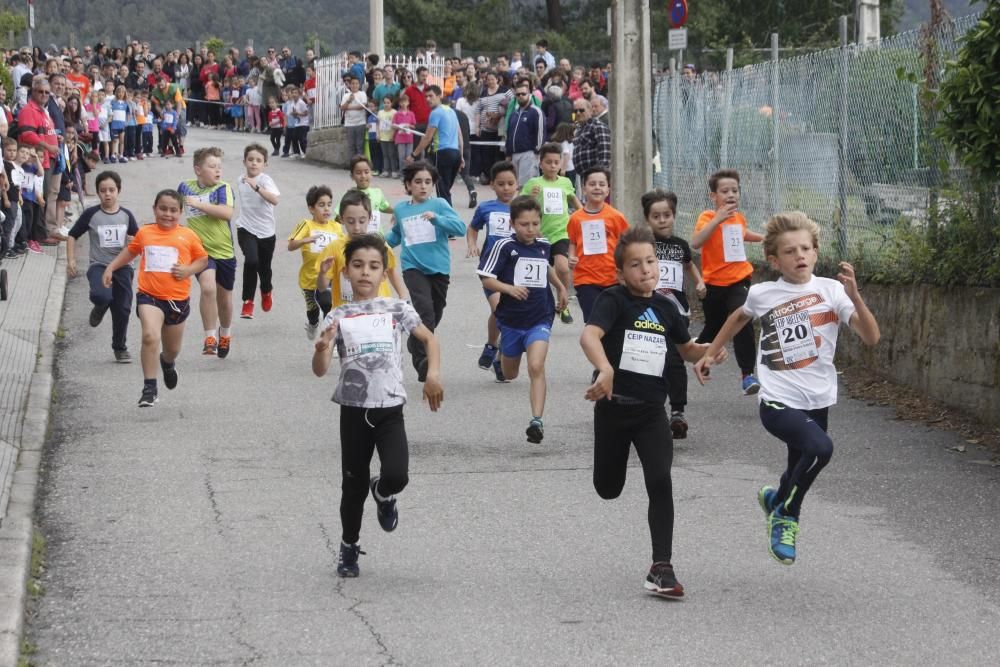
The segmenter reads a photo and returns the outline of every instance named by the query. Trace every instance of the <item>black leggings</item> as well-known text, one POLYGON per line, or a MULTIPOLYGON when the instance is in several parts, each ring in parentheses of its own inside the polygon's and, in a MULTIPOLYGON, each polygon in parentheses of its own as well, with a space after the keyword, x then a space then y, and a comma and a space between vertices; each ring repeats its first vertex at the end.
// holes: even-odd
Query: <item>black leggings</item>
POLYGON ((670 562, 672 554, 672 538, 674 515, 671 474, 672 456, 672 437, 664 405, 645 403, 628 405, 602 399, 594 405, 594 488, 603 499, 613 499, 619 496, 624 486, 630 446, 634 445, 642 465, 646 488, 649 499, 648 520, 651 536, 653 562, 670 562))
POLYGON ((276 236, 261 239, 243 228, 237 228, 238 243, 244 255, 242 295, 242 301, 252 301, 255 297, 259 275, 261 292, 265 293, 273 291, 271 266, 276 242, 276 236))
MULTIPOLYGON (((668 341, 667 364, 667 377, 669 385, 669 402, 672 411, 683 412, 687 402, 688 375, 684 360, 672 341, 668 341)), ((689 325, 689 318, 681 314, 681 317, 685 324, 686 329, 689 325)))
MULTIPOLYGON (((705 319, 705 325, 697 339, 697 343, 711 343, 731 313, 745 304, 750 280, 746 280, 727 286, 708 285, 706 297, 702 301, 705 319)), ((737 361, 743 374, 753 374, 755 366, 755 342, 752 322, 748 322, 733 338, 733 347, 737 361)))
POLYGON ((787 468, 782 474, 776 500, 779 505, 783 505, 782 513, 798 518, 802 501, 818 474, 830 461, 833 451, 833 444, 826 432, 828 423, 828 408, 809 410, 795 409, 776 402, 762 401, 759 409, 761 421, 768 432, 785 442, 788 452, 787 468))
MULTIPOLYGON (((425 326, 431 331, 435 331, 442 318, 447 299, 447 294, 450 282, 450 276, 443 274, 437 274, 427 275, 415 269, 408 269, 403 272, 404 282, 410 294, 412 304, 425 326)), ((413 366, 419 373, 421 365, 426 359, 426 352, 424 344, 412 335, 407 338, 407 346, 410 353, 413 366)))
POLYGON ((588 321, 591 313, 599 295, 610 286, 603 286, 591 284, 584 284, 575 286, 577 301, 584 315, 584 324, 588 321))
POLYGON ((270 140, 273 150, 273 155, 277 155, 279 153, 281 145, 281 140, 284 132, 283 128, 277 127, 279 128, 270 128, 269 133, 270 140))
POLYGON ((381 467, 378 494, 384 498, 401 492, 408 484, 408 446, 403 415, 403 405, 387 408, 364 408, 341 406, 340 429, 342 472, 342 495, 340 509, 343 543, 354 544, 359 540, 364 504, 369 492, 370 464, 374 451, 378 451, 381 467))

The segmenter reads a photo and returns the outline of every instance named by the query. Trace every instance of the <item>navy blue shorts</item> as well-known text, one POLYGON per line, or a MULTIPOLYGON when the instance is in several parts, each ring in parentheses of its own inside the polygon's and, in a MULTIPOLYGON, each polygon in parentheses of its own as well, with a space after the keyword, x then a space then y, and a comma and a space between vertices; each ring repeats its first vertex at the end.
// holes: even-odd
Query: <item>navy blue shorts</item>
POLYGON ((158 299, 142 292, 137 292, 136 299, 137 304, 136 309, 137 317, 139 314, 139 307, 143 305, 150 305, 159 308, 164 314, 164 324, 169 325, 179 325, 186 321, 190 313, 190 306, 189 299, 171 301, 158 299))
MULTIPOLYGON (((226 259, 221 259, 209 257, 207 266, 205 270, 215 270, 215 283, 224 289, 231 291, 234 289, 237 265, 237 261, 235 257, 226 259)), ((201 273, 198 274, 199 278, 201 273)))

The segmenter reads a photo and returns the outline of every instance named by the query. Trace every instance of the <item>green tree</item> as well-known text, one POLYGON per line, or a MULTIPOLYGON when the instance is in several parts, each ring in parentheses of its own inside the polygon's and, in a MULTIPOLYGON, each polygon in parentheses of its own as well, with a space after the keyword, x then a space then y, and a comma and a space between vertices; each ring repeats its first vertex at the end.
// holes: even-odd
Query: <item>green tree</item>
MULTIPOLYGON (((13 34, 15 39, 27 29, 27 19, 25 15, 11 11, 0 11, 0 39, 6 42, 9 34, 13 34)), ((7 46, 14 47, 14 43, 7 46)))
POLYGON ((215 36, 209 36, 204 39, 203 42, 204 47, 210 51, 215 53, 217 60, 221 61, 222 58, 228 48, 228 43, 224 40, 215 36))

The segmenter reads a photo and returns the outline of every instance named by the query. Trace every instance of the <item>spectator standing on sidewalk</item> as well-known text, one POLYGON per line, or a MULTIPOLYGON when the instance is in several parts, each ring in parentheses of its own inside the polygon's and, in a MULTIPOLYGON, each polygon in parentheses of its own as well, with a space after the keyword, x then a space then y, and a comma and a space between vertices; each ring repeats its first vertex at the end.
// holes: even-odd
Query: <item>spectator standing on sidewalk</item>
POLYGON ((516 106, 508 121, 505 144, 505 153, 515 166, 518 183, 524 183, 538 175, 538 150, 544 141, 545 122, 541 109, 531 102, 531 85, 527 79, 519 79, 515 85, 516 106))
POLYGON ((340 108, 344 113, 344 125, 347 129, 348 144, 351 157, 364 154, 364 143, 367 126, 367 96, 360 90, 361 82, 352 74, 347 74, 349 89, 343 96, 340 108))

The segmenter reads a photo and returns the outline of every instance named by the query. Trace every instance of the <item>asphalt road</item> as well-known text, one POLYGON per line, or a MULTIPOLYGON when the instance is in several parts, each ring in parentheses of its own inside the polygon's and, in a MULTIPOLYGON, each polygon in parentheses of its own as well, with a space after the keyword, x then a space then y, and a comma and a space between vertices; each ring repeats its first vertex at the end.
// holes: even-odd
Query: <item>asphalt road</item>
MULTIPOLYGON (((892 413, 844 398, 830 416, 836 452, 804 505, 798 563, 788 568, 770 559, 756 489, 780 473, 785 449, 758 422, 755 399, 740 396, 734 362, 717 370, 709 388, 690 387, 690 438, 676 444, 674 566, 688 594, 682 603, 650 598, 641 587, 650 556, 642 472, 634 466, 621 499, 603 502, 591 487, 591 406, 582 398, 590 373, 577 341, 582 325, 555 325, 549 360, 545 442, 530 446, 522 435, 529 416, 526 376, 502 386, 476 367, 488 310, 461 239, 453 243, 452 287, 440 334, 444 351, 445 405, 440 413, 429 413, 407 363, 411 482, 399 498, 400 528, 383 534, 368 504, 362 534, 361 578, 341 581, 334 573, 340 534, 338 408, 330 402, 334 379, 312 377, 301 296, 296 285, 299 254, 277 251, 275 309, 250 321, 236 320, 232 355, 226 360, 200 356, 201 325, 194 306, 178 366, 181 383, 152 409, 138 410, 141 369, 112 362, 109 321, 91 330, 85 279, 68 286, 58 364, 57 400, 39 511, 40 528, 49 542, 45 592, 29 632, 39 664, 325 665, 344 664, 997 664, 1000 659, 1000 469, 975 463, 988 457, 950 434, 895 420, 892 413)), ((269 170, 282 190, 278 235, 284 237, 305 213, 304 192, 311 184, 328 183, 338 195, 349 185, 345 172, 276 157, 269 170)), ((189 176, 190 160, 158 159, 123 166, 123 204, 148 223, 154 192, 189 176)), ((226 150, 225 179, 237 178, 245 135, 194 130, 189 147, 215 142, 226 150)), ((379 181, 392 202, 403 198, 402 184, 379 181)), ((133 317, 129 345, 138 357, 140 327, 133 317)), ((467 196, 456 188, 456 205, 468 221, 467 196)))

